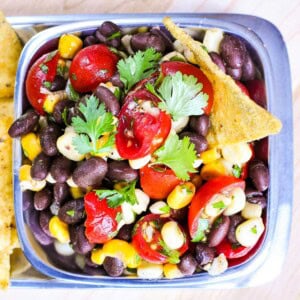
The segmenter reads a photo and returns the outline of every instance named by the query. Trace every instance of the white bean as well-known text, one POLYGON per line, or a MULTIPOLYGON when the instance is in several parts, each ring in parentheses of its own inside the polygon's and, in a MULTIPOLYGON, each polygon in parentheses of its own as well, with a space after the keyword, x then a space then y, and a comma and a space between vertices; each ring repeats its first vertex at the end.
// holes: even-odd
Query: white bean
POLYGON ((231 202, 228 207, 224 210, 223 214, 227 216, 230 216, 239 212, 244 209, 246 202, 246 197, 244 192, 243 189, 239 188, 234 188, 229 196, 231 200, 231 202))
POLYGON ((151 159, 151 155, 147 155, 144 157, 142 157, 138 159, 133 160, 129 160, 129 164, 132 169, 140 169, 146 165, 150 160, 151 159))
POLYGON ((246 219, 256 218, 260 218, 262 214, 262 209, 261 205, 248 202, 246 202, 245 206, 242 211, 241 213, 242 217, 244 217, 246 219))
POLYGON ((252 155, 252 151, 248 143, 238 143, 234 144, 225 146, 221 149, 222 153, 224 159, 234 164, 240 165, 249 161, 252 155))
POLYGON ((162 278, 163 276, 163 265, 161 264, 156 264, 150 263, 143 261, 139 267, 137 269, 137 275, 139 278, 150 279, 155 279, 162 278))
POLYGON ((169 249, 173 250, 178 249, 182 247, 185 239, 183 234, 176 221, 170 221, 166 223, 162 226, 161 232, 162 238, 165 243, 169 249))

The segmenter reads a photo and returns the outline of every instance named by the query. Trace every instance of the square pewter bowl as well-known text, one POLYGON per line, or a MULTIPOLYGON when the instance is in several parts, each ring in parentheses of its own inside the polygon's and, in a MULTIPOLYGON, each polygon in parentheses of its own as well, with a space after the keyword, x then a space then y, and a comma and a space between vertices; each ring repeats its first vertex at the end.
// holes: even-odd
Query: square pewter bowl
MULTIPOLYGON (((80 285, 95 287, 187 287, 210 288, 224 288, 254 286, 271 280, 280 273, 288 245, 291 222, 293 187, 293 165, 293 140, 291 88, 289 64, 285 45, 279 32, 271 23, 256 17, 237 15, 222 15, 225 19, 229 19, 235 23, 227 21, 209 14, 204 17, 196 14, 173 14, 172 19, 182 27, 206 28, 217 27, 228 33, 232 33, 244 39, 257 56, 263 71, 266 87, 268 106, 268 110, 279 118, 283 124, 283 128, 280 134, 269 138, 269 152, 270 186, 268 193, 268 203, 266 215, 266 231, 262 243, 254 255, 244 262, 238 265, 230 267, 226 272, 216 277, 212 277, 206 273, 200 273, 177 279, 156 279, 150 280, 138 278, 99 276, 92 276, 84 274, 72 273, 58 268, 49 261, 42 247, 35 241, 24 219, 23 210, 23 202, 24 194, 20 189, 18 175, 19 169, 22 164, 22 152, 19 138, 14 141, 14 190, 16 222, 22 249, 30 262, 41 273, 65 282, 71 282, 72 287, 80 287, 80 285), (239 19, 244 17, 248 18, 250 23, 255 27, 255 32, 250 28, 239 24, 239 19)), ((88 32, 97 28, 103 21, 111 20, 122 27, 151 26, 162 25, 163 14, 155 16, 146 15, 92 15, 92 21, 84 21, 62 25, 48 29, 34 36, 25 46, 21 55, 17 72, 15 94, 15 103, 16 119, 29 107, 25 93, 25 80, 27 72, 32 63, 41 55, 56 48, 60 34, 72 32, 88 32)), ((72 20, 72 16, 68 16, 68 20, 72 20)))

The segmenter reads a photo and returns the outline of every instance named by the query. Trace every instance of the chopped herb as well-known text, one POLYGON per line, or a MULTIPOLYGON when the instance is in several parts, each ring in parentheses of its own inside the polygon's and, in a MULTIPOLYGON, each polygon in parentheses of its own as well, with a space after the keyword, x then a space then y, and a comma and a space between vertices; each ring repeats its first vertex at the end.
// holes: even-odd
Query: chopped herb
POLYGON ((77 151, 82 154, 92 153, 92 155, 104 153, 111 151, 114 145, 115 137, 113 132, 114 128, 114 122, 113 115, 109 112, 105 112, 105 106, 102 102, 99 106, 99 102, 98 98, 93 95, 85 99, 87 104, 79 103, 79 109, 83 116, 84 117, 77 116, 72 118, 72 126, 79 135, 73 138, 72 143, 77 151), (109 136, 105 143, 99 146, 98 139, 105 134, 109 134, 109 136))
POLYGON ((44 87, 48 89, 50 89, 52 85, 53 84, 49 81, 44 81, 43 84, 44 87))
POLYGON ((180 255, 179 251, 170 249, 162 239, 161 240, 160 238, 159 243, 162 248, 162 253, 168 257, 168 262, 174 264, 176 264, 180 262, 180 255))
POLYGON ((61 113, 62 119, 63 121, 66 126, 68 125, 67 119, 67 115, 68 111, 66 107, 63 109, 62 115, 61 113))
POLYGON ((71 84, 68 84, 69 93, 70 99, 74 101, 78 101, 80 98, 80 96, 78 92, 76 92, 71 84))
POLYGON ((62 65, 60 63, 57 67, 57 74, 63 77, 64 77, 65 73, 69 72, 68 71, 68 67, 66 65, 62 65))
POLYGON ((124 84, 125 92, 127 92, 139 81, 148 77, 153 73, 154 73, 158 65, 158 63, 161 57, 161 53, 156 52, 154 48, 149 48, 144 51, 140 51, 136 52, 134 56, 131 56, 125 59, 120 60, 117 65, 121 80, 124 84))
POLYGON ((44 63, 50 62, 54 57, 56 55, 57 51, 55 51, 57 50, 53 51, 49 53, 44 61, 44 63))
POLYGON ((120 223, 123 217, 123 216, 121 212, 118 212, 116 216, 116 220, 119 224, 120 223))
POLYGON ((169 212, 170 214, 170 207, 167 205, 164 206, 159 209, 162 213, 168 214, 169 212))
POLYGON ((189 75, 184 75, 179 71, 174 75, 169 75, 165 77, 156 92, 154 86, 149 83, 146 84, 146 88, 152 93, 159 97, 161 100, 158 105, 159 108, 169 113, 175 121, 183 117, 195 115, 200 115, 204 113, 203 108, 206 107, 208 99, 208 95, 202 92, 203 84, 198 82, 196 77, 189 75))
POLYGON ((242 170, 241 167, 235 164, 236 165, 233 165, 232 169, 232 173, 234 177, 239 178, 240 178, 242 170))
POLYGON ((65 213, 68 215, 72 217, 76 216, 75 215, 75 211, 73 210, 69 210, 65 213))
POLYGON ((207 219, 199 218, 198 222, 198 226, 197 231, 193 239, 192 238, 192 242, 197 242, 202 241, 205 237, 205 232, 209 227, 209 220, 207 219))
POLYGON ((238 249, 240 246, 240 244, 238 243, 233 243, 232 245, 231 243, 231 248, 234 250, 238 249))
POLYGON ((73 80, 77 80, 77 77, 75 73, 73 73, 72 72, 71 77, 73 80))
POLYGON ((257 234, 257 227, 255 226, 254 225, 251 229, 251 231, 253 234, 257 234))
POLYGON ((219 201, 212 204, 213 208, 221 210, 225 208, 226 206, 223 201, 219 201))
POLYGON ((154 153, 157 158, 155 162, 150 164, 163 164, 167 166, 173 170, 178 178, 185 180, 189 180, 189 173, 197 172, 193 166, 194 163, 197 158, 195 148, 195 144, 191 143, 189 137, 184 137, 181 141, 178 136, 178 135, 173 133, 169 135, 164 145, 157 150, 154 153))
POLYGON ((98 195, 100 199, 106 199, 107 201, 108 206, 113 208, 118 206, 125 202, 129 203, 129 204, 133 205, 137 203, 137 199, 135 193, 135 191, 136 181, 132 181, 120 189, 118 190, 100 190, 102 189, 96 190, 96 194, 98 195))
POLYGON ((41 70, 44 74, 47 74, 49 69, 49 67, 48 66, 44 64, 40 64, 39 66, 41 70))
POLYGON ((113 40, 113 39, 121 37, 121 33, 122 32, 118 31, 114 33, 105 39, 109 40, 107 41, 113 40))

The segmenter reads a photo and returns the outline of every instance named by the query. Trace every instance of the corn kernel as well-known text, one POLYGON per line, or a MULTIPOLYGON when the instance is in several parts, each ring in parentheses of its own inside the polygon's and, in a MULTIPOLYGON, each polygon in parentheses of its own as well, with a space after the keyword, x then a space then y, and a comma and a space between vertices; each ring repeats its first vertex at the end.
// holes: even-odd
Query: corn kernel
POLYGON ((63 100, 67 99, 67 93, 64 91, 58 91, 47 95, 43 104, 43 109, 48 113, 53 113, 55 105, 60 101, 63 100))
POLYGON ((164 276, 169 279, 179 278, 184 276, 181 272, 176 264, 172 264, 168 263, 164 265, 163 264, 163 268, 164 276))
POLYGON ((200 156, 201 161, 202 159, 203 164, 207 164, 220 158, 221 156, 217 148, 213 148, 208 150, 207 150, 201 153, 200 156))
POLYGON ((27 157, 32 161, 33 161, 36 156, 41 153, 42 149, 41 150, 40 140, 38 136, 34 133, 32 132, 22 136, 21 141, 22 148, 25 155, 27 157))
POLYGON ((191 201, 195 193, 196 188, 192 182, 186 182, 176 186, 167 197, 167 202, 170 207, 174 209, 179 209, 184 207, 188 205, 191 201))
POLYGON ((83 197, 84 195, 84 193, 81 188, 77 186, 78 187, 70 187, 70 191, 73 198, 73 199, 77 199, 83 197))
POLYGON ((83 44, 82 40, 78 37, 76 35, 70 34, 65 34, 60 37, 58 47, 59 54, 64 58, 67 59, 72 59, 78 51, 82 48, 83 44))
POLYGON ((141 260, 134 247, 129 243, 125 241, 117 239, 112 239, 104 244, 102 249, 97 249, 92 251, 91 260, 95 263, 101 265, 107 256, 119 258, 124 264, 126 267, 131 268, 136 268, 140 265, 141 261, 141 260))
POLYGON ((209 180, 216 177, 224 175, 227 175, 228 173, 227 169, 224 163, 223 164, 223 159, 218 159, 204 165, 201 170, 200 173, 201 176, 203 180, 209 180))
POLYGON ((68 228, 68 225, 62 221, 56 216, 54 216, 50 219, 49 224, 49 230, 52 236, 52 237, 56 238, 59 242, 64 243, 68 243, 70 240, 70 236, 68 228))

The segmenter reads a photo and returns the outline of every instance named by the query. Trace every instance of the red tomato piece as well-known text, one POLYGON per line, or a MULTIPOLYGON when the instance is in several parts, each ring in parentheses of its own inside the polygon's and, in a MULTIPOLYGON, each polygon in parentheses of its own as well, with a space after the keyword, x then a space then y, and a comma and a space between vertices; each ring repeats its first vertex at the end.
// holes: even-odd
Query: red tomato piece
POLYGON ((250 97, 249 92, 245 85, 241 83, 241 82, 236 80, 235 83, 236 81, 236 83, 240 88, 243 93, 249 97, 250 97))
POLYGON ((109 207, 107 203, 106 199, 99 199, 95 192, 90 192, 85 195, 84 199, 84 203, 87 216, 85 223, 86 230, 85 231, 86 236, 90 243, 104 243, 113 238, 117 233, 117 229, 118 225, 117 216, 122 211, 120 206, 113 208, 109 207))
POLYGON ((137 159, 152 153, 163 144, 171 129, 171 117, 156 106, 159 100, 155 95, 144 89, 140 89, 130 94, 126 97, 125 102, 119 114, 119 122, 116 137, 116 143, 117 149, 121 157, 127 159, 137 159), (142 106, 145 101, 149 101, 151 107, 149 111, 144 110, 142 106))
POLYGON ((210 180, 203 185, 196 193, 192 200, 189 208, 188 217, 188 224, 190 235, 193 239, 197 232, 198 226, 198 222, 202 212, 206 205, 207 205, 214 195, 232 190, 234 188, 239 187, 245 190, 245 182, 241 179, 230 176, 220 176, 210 180))
POLYGON ((89 46, 79 51, 75 56, 71 64, 69 74, 70 72, 70 80, 72 85, 75 90, 82 93, 91 91, 97 87, 101 83, 107 82, 116 71, 116 65, 118 61, 118 56, 111 51, 107 46, 100 44, 89 46))
POLYGON ((149 195, 150 199, 166 199, 169 194, 178 184, 182 182, 175 174, 172 170, 163 166, 155 166, 151 167, 147 165, 140 169, 140 180, 141 186, 144 192, 149 195))
POLYGON ((176 61, 166 61, 168 62, 163 62, 161 65, 161 70, 163 75, 165 76, 174 74, 178 71, 186 75, 192 75, 198 79, 198 82, 203 84, 202 92, 207 94, 208 96, 208 101, 207 106, 203 109, 206 115, 210 114, 212 108, 214 96, 213 88, 211 83, 203 72, 197 67, 188 63, 176 61))
POLYGON ((251 99, 255 101, 256 103, 264 108, 268 107, 267 106, 267 101, 266 97, 265 84, 263 80, 253 79, 255 80, 252 80, 245 82, 245 84, 247 88, 251 99))
MULTIPOLYGON (((140 219, 136 224, 134 230, 132 238, 132 243, 139 255, 145 260, 152 263, 166 263, 172 259, 171 254, 172 253, 178 257, 188 250, 188 243, 186 238, 184 245, 180 249, 169 251, 163 248, 162 243, 162 239, 160 230, 165 223, 171 220, 170 218, 163 218, 158 215, 154 214, 149 214, 140 219), (151 231, 151 236, 146 233, 151 231), (146 227, 151 227, 150 230, 146 227)), ((182 232, 184 233, 183 229, 181 228, 182 232)))
POLYGON ((220 244, 216 246, 216 250, 218 254, 219 254, 223 253, 227 259, 235 259, 240 258, 246 255, 250 252, 253 247, 245 247, 241 245, 236 245, 232 244, 225 238, 220 244))
POLYGON ((42 87, 46 88, 47 84, 51 84, 56 74, 59 57, 58 51, 54 51, 43 55, 38 60, 34 62, 29 71, 26 80, 26 94, 29 101, 32 106, 39 114, 44 115, 45 113, 43 109, 43 105, 46 97, 46 94, 42 92, 42 87))

